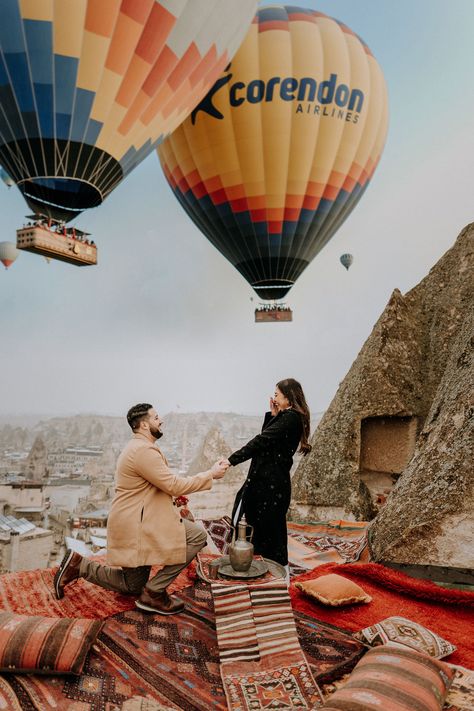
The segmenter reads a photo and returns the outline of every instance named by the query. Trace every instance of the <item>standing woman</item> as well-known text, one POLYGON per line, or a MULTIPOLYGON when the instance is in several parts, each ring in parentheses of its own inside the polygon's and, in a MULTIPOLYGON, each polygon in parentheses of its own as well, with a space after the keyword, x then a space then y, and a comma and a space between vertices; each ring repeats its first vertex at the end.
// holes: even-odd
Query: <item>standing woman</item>
POLYGON ((311 449, 308 439, 310 434, 310 414, 301 385, 292 378, 277 382, 274 396, 270 401, 270 411, 265 414, 262 432, 229 457, 228 462, 233 466, 252 458, 246 480, 236 496, 232 514, 233 525, 237 524, 244 513, 249 525, 254 527, 253 541, 255 553, 286 566, 288 561, 286 515, 291 501, 291 487, 290 472, 293 462, 293 456, 300 444, 300 452, 306 455, 311 449))

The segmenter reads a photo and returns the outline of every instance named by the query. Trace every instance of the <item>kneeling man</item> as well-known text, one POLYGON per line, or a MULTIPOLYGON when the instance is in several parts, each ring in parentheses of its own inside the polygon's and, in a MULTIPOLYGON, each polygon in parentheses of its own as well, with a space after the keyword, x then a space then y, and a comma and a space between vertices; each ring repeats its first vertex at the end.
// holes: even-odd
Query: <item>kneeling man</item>
POLYGON ((228 466, 224 462, 214 464, 210 470, 187 478, 176 476, 170 472, 165 457, 154 442, 162 436, 160 417, 151 404, 145 403, 133 406, 127 413, 127 420, 134 434, 117 461, 116 488, 107 525, 107 565, 102 565, 68 549, 54 579, 55 594, 58 599, 63 598, 65 586, 79 578, 83 578, 101 587, 121 593, 139 596, 135 603, 138 608, 160 614, 172 614, 182 611, 184 604, 179 600, 168 595, 167 587, 206 544, 206 533, 202 527, 192 521, 181 518, 178 508, 173 503, 173 497, 211 489, 213 480, 222 478, 228 466), (149 580, 151 565, 165 566, 149 580))

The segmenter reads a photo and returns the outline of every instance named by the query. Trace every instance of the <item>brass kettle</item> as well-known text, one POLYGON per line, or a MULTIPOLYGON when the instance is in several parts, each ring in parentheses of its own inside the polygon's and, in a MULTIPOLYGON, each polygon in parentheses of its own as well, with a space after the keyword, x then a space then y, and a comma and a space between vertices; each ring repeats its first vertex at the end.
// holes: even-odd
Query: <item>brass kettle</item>
POLYGON ((253 560, 254 547, 251 542, 254 530, 246 521, 245 515, 243 515, 238 524, 238 533, 236 539, 236 529, 234 528, 231 542, 228 549, 229 559, 232 569, 237 572, 248 572, 253 560), (247 527, 251 528, 251 533, 247 537, 247 527))

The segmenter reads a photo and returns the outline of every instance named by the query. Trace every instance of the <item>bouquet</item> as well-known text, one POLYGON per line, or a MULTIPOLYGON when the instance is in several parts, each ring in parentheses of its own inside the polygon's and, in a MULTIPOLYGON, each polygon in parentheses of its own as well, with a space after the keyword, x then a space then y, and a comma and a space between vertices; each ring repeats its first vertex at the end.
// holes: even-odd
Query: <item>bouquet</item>
POLYGON ((180 507, 180 514, 181 518, 184 518, 191 521, 194 521, 194 518, 191 512, 187 507, 189 500, 186 496, 182 495, 177 497, 176 497, 174 501, 174 505, 180 507))

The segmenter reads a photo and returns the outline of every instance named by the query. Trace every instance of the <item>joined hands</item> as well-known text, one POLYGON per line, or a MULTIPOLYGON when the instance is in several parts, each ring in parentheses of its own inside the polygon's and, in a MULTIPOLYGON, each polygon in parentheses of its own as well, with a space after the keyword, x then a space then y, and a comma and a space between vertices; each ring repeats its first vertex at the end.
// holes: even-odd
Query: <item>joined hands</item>
POLYGON ((226 471, 230 467, 230 462, 226 459, 222 458, 215 463, 211 468, 213 479, 219 479, 223 478, 226 471))

